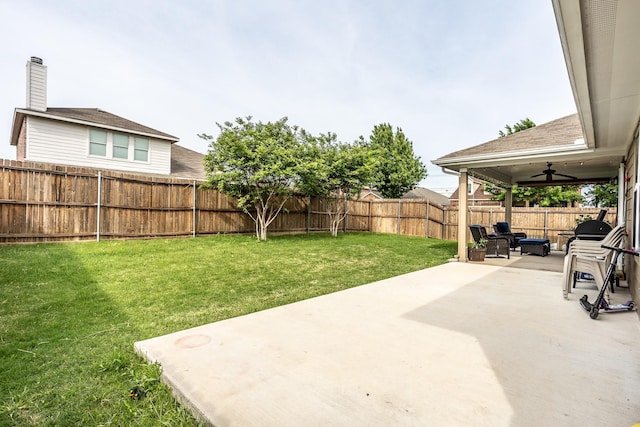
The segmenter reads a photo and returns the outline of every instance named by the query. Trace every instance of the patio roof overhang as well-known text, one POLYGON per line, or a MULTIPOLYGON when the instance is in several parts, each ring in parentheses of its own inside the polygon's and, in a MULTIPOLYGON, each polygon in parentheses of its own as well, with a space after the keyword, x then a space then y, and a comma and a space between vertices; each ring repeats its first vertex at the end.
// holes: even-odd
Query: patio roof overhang
POLYGON ((576 185, 611 181, 618 176, 620 163, 624 161, 626 146, 600 148, 588 146, 583 137, 582 129, 577 114, 560 119, 470 148, 453 153, 433 161, 438 166, 455 171, 467 170, 472 176, 502 186, 510 186, 514 184, 537 186, 571 184, 576 185), (558 174, 569 175, 577 179, 568 179, 559 175, 553 176, 550 182, 542 172, 550 162, 558 174))

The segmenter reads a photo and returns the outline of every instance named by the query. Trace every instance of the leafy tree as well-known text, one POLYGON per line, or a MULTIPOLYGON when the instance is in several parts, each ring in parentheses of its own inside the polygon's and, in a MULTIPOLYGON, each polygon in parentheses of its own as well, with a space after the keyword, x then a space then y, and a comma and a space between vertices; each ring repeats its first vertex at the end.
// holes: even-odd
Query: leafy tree
POLYGON ((285 117, 273 123, 252 122, 252 117, 238 118, 233 122, 217 123, 221 134, 215 139, 210 135, 204 134, 198 135, 209 142, 209 150, 204 159, 204 164, 209 186, 217 189, 222 193, 237 199, 238 207, 248 214, 255 223, 256 237, 260 240, 266 240, 268 227, 282 210, 285 203, 292 196, 299 181, 301 147, 308 136, 304 130, 288 124, 285 117))
MULTIPOLYGON (((558 186, 536 187, 522 187, 515 185, 512 188, 512 197, 514 202, 523 201, 528 202, 534 206, 549 207, 560 207, 570 205, 576 202, 581 202, 583 199, 578 186, 558 186)), ((489 183, 485 184, 485 190, 493 195, 491 199, 496 200, 504 201, 505 197, 505 190, 489 183)))
POLYGON ((376 159, 372 151, 362 144, 346 144, 337 142, 336 135, 330 133, 313 139, 305 148, 305 166, 301 173, 302 179, 299 188, 302 193, 311 197, 322 196, 326 198, 327 207, 330 223, 330 229, 332 236, 336 237, 340 225, 348 213, 347 200, 357 197, 364 186, 370 182, 375 172, 376 159))
POLYGON ((412 142, 408 140, 401 129, 397 127, 395 132, 389 123, 375 125, 367 144, 361 136, 361 143, 367 145, 378 157, 378 169, 372 184, 385 198, 400 198, 406 192, 414 188, 423 179, 427 176, 427 169, 418 156, 414 154, 412 142))
POLYGON ((506 132, 499 130, 499 137, 504 137, 523 130, 537 126, 536 124, 528 118, 526 118, 521 120, 517 123, 513 125, 513 127, 509 125, 505 125, 506 132))
POLYGON ((605 183, 603 184, 596 184, 587 189, 585 193, 585 197, 587 204, 596 207, 617 207, 618 203, 618 185, 611 183, 605 183))

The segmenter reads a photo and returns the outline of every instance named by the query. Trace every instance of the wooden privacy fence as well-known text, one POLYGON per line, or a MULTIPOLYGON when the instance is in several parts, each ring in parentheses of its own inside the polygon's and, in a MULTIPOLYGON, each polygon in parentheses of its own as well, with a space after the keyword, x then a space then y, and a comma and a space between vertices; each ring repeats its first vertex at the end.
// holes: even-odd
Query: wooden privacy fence
MULTIPOLYGON (((249 216, 238 209, 235 201, 214 190, 200 189, 201 181, 160 176, 142 176, 128 173, 27 162, 0 160, 0 242, 25 242, 190 236, 229 233, 254 233, 255 227, 249 216)), ((342 225, 342 231, 363 231, 400 234, 451 240, 457 239, 457 209, 445 207, 425 199, 404 199, 400 200, 347 201, 348 214, 342 225)), ((512 229, 526 232, 533 237, 547 236, 557 238, 557 234, 575 227, 575 219, 581 214, 597 215, 599 209, 535 209, 513 208, 512 229)), ((285 209, 269 227, 269 233, 304 233, 330 230, 325 199, 294 197, 287 202, 285 209)), ((492 224, 504 219, 504 208, 472 208, 470 210, 470 223, 484 224, 490 229, 492 224)), ((615 218, 615 211, 609 211, 608 220, 615 218)))

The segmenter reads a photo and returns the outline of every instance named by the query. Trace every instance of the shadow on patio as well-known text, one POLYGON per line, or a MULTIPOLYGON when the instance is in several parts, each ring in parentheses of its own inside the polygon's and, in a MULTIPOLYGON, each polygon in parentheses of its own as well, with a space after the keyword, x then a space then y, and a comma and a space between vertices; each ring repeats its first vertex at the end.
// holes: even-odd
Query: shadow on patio
MULTIPOLYGON (((215 425, 275 425, 284 426, 357 425, 538 426, 630 425, 640 421, 640 372, 635 368, 640 347, 637 313, 607 314, 593 321, 579 305, 578 298, 583 293, 595 294, 595 288, 572 294, 570 302, 562 298, 560 272, 494 266, 486 263, 451 263, 308 300, 136 343, 137 352, 162 365, 166 380, 181 398, 206 420, 215 425)), ((515 265, 530 259, 513 257, 515 265)), ((622 290, 614 298, 625 298, 622 290)))

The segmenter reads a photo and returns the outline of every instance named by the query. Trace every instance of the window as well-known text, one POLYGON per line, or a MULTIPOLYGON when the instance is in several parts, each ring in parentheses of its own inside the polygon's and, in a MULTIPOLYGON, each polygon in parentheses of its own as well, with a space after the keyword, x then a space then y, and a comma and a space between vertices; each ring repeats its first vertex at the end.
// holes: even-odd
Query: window
POLYGON ((113 133, 113 158, 128 159, 129 155, 129 137, 126 135, 113 133))
POLYGON ((134 137, 134 161, 148 161, 149 141, 145 138, 134 137))
POLYGON ((90 129, 90 139, 89 154, 92 155, 101 156, 105 157, 107 152, 107 132, 93 129, 90 129))

